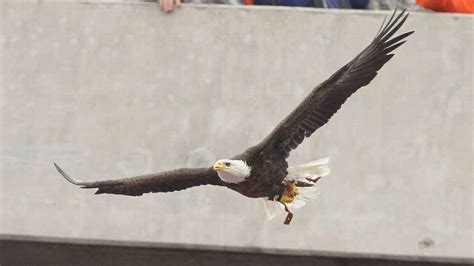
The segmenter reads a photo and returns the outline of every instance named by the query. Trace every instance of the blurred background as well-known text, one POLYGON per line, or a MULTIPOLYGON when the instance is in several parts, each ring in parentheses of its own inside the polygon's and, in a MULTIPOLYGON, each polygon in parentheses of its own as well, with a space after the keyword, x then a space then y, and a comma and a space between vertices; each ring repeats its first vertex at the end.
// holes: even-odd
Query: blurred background
POLYGON ((283 225, 284 215, 268 220, 261 200, 250 199, 225 188, 202 186, 179 192, 131 197, 108 195, 93 195, 93 191, 79 189, 63 180, 53 167, 55 161, 72 175, 86 181, 112 179, 182 167, 208 167, 218 159, 231 157, 263 139, 313 88, 349 61, 371 42, 386 15, 390 15, 393 1, 368 2, 367 10, 330 8, 325 1, 322 8, 313 8, 242 5, 185 4, 169 13, 163 12, 158 4, 135 1, 11 1, 0 1, 0 265, 7 265, 342 265, 456 265, 473 263, 473 148, 472 144, 473 64, 473 16, 468 14, 435 13, 410 1, 402 1, 412 12, 400 32, 416 31, 383 68, 373 82, 352 96, 333 118, 300 146, 289 158, 290 166, 330 155, 333 172, 319 183, 320 197, 297 212, 290 226, 283 225))

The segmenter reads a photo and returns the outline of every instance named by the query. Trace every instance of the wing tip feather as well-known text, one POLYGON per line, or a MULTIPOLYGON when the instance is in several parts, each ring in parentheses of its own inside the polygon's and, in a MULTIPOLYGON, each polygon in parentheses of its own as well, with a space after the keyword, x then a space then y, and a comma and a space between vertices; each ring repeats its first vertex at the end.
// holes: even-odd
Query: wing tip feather
POLYGON ((70 176, 60 168, 58 164, 54 163, 53 163, 56 169, 63 177, 64 178, 69 182, 75 185, 80 185, 78 186, 85 185, 85 182, 82 181, 77 179, 70 176))
POLYGON ((387 40, 404 24, 409 15, 409 11, 408 13, 406 9, 402 9, 401 13, 397 14, 398 8, 399 7, 397 7, 392 14, 388 22, 384 25, 385 21, 382 23, 383 27, 383 29, 378 31, 378 32, 375 39, 378 39, 386 41, 387 40))

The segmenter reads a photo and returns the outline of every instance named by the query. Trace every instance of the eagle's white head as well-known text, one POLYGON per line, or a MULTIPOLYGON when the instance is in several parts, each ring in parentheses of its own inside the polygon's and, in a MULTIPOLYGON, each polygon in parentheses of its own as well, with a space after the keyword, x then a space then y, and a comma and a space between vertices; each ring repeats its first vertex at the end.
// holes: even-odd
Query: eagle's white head
POLYGON ((221 180, 227 183, 239 183, 245 180, 250 175, 251 169, 244 161, 240 160, 235 160, 223 159, 217 161, 214 165, 213 169, 217 172, 221 180))

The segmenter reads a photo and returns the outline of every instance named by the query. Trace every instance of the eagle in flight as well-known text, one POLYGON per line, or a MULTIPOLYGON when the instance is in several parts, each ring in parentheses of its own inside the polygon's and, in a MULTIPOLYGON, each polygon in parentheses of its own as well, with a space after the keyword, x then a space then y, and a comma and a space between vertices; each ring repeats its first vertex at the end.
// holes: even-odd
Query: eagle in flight
POLYGON ((184 168, 114 180, 89 182, 82 181, 69 176, 56 164, 54 164, 59 173, 68 181, 83 188, 97 189, 96 194, 118 194, 132 196, 140 196, 145 193, 156 192, 168 192, 177 191, 200 185, 211 185, 227 187, 251 198, 264 198, 266 203, 281 206, 280 210, 285 210, 287 214, 284 224, 289 224, 293 215, 289 207, 299 208, 307 201, 314 198, 317 193, 315 185, 319 178, 329 173, 328 158, 293 167, 289 167, 286 160, 292 150, 297 148, 305 138, 310 137, 317 129, 326 124, 348 98, 360 88, 370 83, 375 77, 379 69, 393 57, 392 51, 404 43, 406 38, 415 31, 411 31, 393 37, 406 20, 408 16, 404 10, 396 16, 396 9, 387 23, 383 22, 373 41, 351 61, 341 68, 325 81, 313 89, 305 99, 260 143, 229 159, 218 160, 212 167, 204 168, 184 168))

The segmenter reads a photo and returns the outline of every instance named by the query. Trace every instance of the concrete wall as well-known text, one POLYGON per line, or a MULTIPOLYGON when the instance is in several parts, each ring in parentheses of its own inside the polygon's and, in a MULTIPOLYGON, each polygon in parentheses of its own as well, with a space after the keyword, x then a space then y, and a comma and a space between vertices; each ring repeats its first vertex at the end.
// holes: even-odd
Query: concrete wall
POLYGON ((149 241, 166 243, 285 249, 297 253, 321 251, 376 253, 429 257, 473 257, 472 150, 473 16, 412 13, 402 31, 417 30, 370 85, 353 96, 325 127, 320 129, 291 156, 290 164, 299 163, 325 156, 331 156, 333 173, 320 183, 321 197, 296 214, 291 226, 282 225, 283 216, 267 222, 261 201, 247 198, 224 188, 202 187, 166 194, 151 194, 137 198, 108 195, 94 196, 92 191, 80 190, 61 179, 52 166, 55 161, 74 175, 86 180, 115 178, 185 166, 207 166, 219 158, 227 158, 260 141, 316 85, 348 61, 370 42, 386 13, 273 8, 251 8, 207 6, 185 6, 170 15, 162 14, 154 4, 108 4, 0 1, 0 36, 1 47, 0 120, 0 233, 44 236, 149 241))

